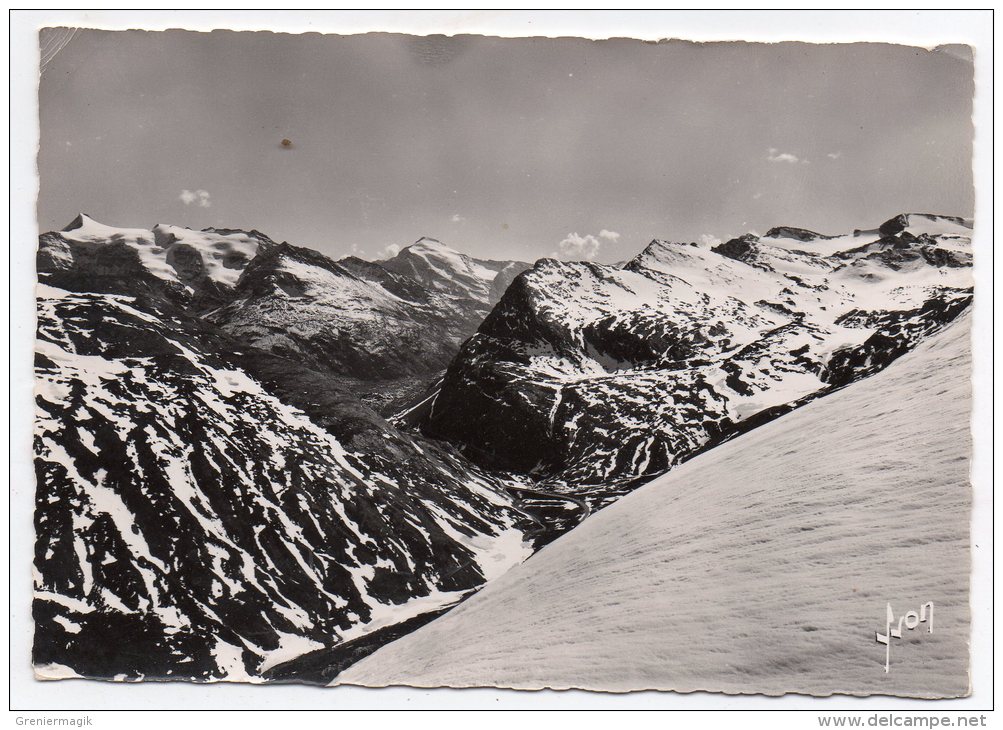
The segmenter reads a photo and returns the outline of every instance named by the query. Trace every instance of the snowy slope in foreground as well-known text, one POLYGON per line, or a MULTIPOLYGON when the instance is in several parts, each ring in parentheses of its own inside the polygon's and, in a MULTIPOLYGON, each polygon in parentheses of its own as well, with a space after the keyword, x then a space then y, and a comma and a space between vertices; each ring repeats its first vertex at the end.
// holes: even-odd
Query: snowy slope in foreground
POLYGON ((576 688, 626 691, 651 688, 778 694, 787 692, 956 696, 968 693, 969 458, 970 348, 967 315, 883 371, 697 457, 595 515, 443 617, 386 647, 339 675, 340 683, 576 688), (884 672, 885 652, 874 633, 883 629, 887 601, 899 616, 931 600, 935 606, 935 633, 907 630, 892 644, 890 672, 884 672))

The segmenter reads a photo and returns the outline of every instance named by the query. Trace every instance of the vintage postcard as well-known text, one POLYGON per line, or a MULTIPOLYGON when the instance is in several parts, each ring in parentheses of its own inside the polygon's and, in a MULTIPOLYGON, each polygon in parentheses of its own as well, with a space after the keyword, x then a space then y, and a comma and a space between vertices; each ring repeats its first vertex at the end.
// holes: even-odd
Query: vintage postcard
POLYGON ((34 666, 36 678, 562 689, 958 698, 970 694, 971 326, 973 303, 973 48, 963 45, 532 38, 444 35, 157 31, 45 27, 41 32, 35 443, 34 666))

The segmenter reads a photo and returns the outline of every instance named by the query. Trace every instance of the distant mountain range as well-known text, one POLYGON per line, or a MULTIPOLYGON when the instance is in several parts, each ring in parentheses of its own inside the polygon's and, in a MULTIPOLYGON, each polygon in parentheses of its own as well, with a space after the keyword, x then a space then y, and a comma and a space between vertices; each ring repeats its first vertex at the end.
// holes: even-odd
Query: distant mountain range
POLYGON ((335 261, 315 251, 273 241, 257 231, 215 230, 196 231, 160 224, 149 230, 111 228, 81 214, 63 231, 44 234, 40 239, 39 270, 52 284, 73 291, 136 294, 169 303, 219 326, 240 341, 346 379, 385 381, 429 377, 445 369, 465 339, 473 333, 515 276, 530 265, 511 261, 482 261, 459 253, 431 239, 423 238, 388 261, 371 262, 352 257, 335 261))
POLYGON ((972 301, 970 222, 933 215, 900 215, 879 227, 832 237, 786 226, 713 246, 655 241, 622 267, 545 259, 534 264, 477 260, 425 238, 386 261, 335 260, 252 231, 155 226, 151 230, 110 228, 81 214, 66 230, 40 235, 37 346, 35 663, 41 677, 332 680, 337 671, 464 598, 603 506, 682 461, 882 368, 957 318, 972 301))

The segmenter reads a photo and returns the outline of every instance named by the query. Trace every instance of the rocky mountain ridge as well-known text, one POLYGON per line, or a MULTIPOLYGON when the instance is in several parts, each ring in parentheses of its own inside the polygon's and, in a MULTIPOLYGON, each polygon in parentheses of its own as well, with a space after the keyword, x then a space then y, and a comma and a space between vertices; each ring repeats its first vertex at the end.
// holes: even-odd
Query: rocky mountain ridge
POLYGON ((656 240, 622 267, 544 259, 518 278, 451 365, 436 395, 429 398, 418 421, 424 433, 460 446, 469 459, 488 467, 529 474, 540 484, 605 503, 647 476, 658 474, 707 447, 768 418, 878 370, 959 315, 972 301, 970 224, 956 218, 916 214, 895 217, 874 231, 828 236, 781 226, 760 237, 748 234, 714 246, 656 240))
POLYGON ((280 355, 302 358, 309 366, 349 380, 386 382, 404 379, 426 379, 446 368, 462 342, 473 333, 513 277, 530 265, 512 261, 484 261, 461 254, 436 241, 424 238, 385 262, 368 262, 352 256, 336 261, 313 250, 274 241, 260 232, 229 229, 195 231, 175 226, 158 225, 149 230, 111 227, 80 213, 65 230, 41 235, 37 267, 50 284, 71 290, 137 294, 177 306, 187 313, 203 317, 245 342, 280 355))

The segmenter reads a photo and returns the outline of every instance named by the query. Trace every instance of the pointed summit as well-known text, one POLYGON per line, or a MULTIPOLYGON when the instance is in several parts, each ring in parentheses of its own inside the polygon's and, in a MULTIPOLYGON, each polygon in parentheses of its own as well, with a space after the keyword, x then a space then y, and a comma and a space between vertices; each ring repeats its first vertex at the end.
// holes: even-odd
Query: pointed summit
POLYGON ((499 288, 506 286, 514 275, 530 267, 522 262, 482 260, 461 252, 431 237, 423 236, 413 244, 402 249, 392 258, 379 262, 386 269, 409 277, 420 283, 428 289, 486 304, 493 304, 500 296, 499 288), (494 283, 500 272, 514 264, 514 269, 509 269, 495 287, 494 283))
POLYGON ((70 223, 61 230, 65 232, 77 230, 89 225, 98 224, 92 217, 85 213, 80 212, 70 223))
POLYGON ((403 251, 411 249, 420 249, 439 251, 450 252, 459 254, 459 252, 444 244, 438 240, 427 236, 423 236, 409 246, 405 247, 403 251))

